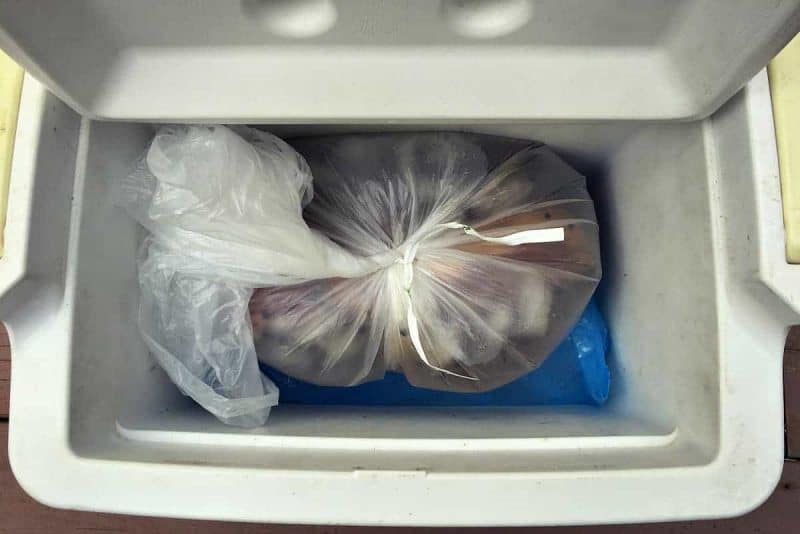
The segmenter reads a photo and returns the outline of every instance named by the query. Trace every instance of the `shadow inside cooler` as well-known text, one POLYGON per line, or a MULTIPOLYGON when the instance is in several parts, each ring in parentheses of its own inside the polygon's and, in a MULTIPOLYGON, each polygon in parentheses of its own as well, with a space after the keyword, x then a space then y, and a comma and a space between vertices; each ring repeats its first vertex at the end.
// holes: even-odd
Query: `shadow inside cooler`
POLYGON ((547 471, 703 464, 712 460, 717 446, 718 412, 717 316, 708 182, 712 164, 703 122, 659 123, 634 122, 473 124, 464 123, 396 125, 258 125, 282 137, 348 132, 458 130, 502 135, 545 142, 586 177, 600 225, 603 278, 596 297, 610 331, 611 392, 605 406, 439 407, 277 405, 264 428, 241 429, 224 425, 179 392, 149 355, 136 326, 138 291, 136 260, 144 230, 110 199, 109 180, 127 174, 149 143, 156 128, 150 124, 83 121, 72 221, 79 226, 75 271, 76 285, 70 412, 72 449, 80 456, 289 469, 459 471, 547 471))

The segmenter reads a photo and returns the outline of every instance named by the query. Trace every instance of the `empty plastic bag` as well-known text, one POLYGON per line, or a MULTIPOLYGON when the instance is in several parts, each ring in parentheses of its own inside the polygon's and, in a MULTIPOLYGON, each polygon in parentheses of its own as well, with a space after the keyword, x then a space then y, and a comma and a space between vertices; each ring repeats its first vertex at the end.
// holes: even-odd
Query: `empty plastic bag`
POLYGON ((305 161, 283 141, 266 133, 244 127, 235 132, 222 126, 161 127, 136 170, 119 184, 117 199, 151 234, 143 244, 139 267, 140 299, 139 326, 148 348, 176 385, 223 422, 243 426, 262 425, 278 399, 277 387, 259 371, 248 314, 248 305, 253 287, 296 283, 317 278, 360 275, 378 267, 372 263, 345 252, 318 233, 310 230, 301 217, 302 205, 312 197, 311 176, 305 161))

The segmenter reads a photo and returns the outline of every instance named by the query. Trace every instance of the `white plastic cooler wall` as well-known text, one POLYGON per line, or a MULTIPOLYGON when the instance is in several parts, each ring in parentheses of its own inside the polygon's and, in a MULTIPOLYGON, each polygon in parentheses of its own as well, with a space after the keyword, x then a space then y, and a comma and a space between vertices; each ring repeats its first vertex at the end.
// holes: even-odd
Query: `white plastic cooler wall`
POLYGON ((702 118, 716 110, 766 64, 800 28, 800 1, 791 0, 390 0, 139 0, 128 2, 98 0, 3 0, 0 12, 0 45, 82 115, 108 119, 246 121, 259 117, 282 121, 409 119, 425 120, 430 117, 515 120, 521 117, 582 120, 702 118), (493 21, 501 31, 487 35, 493 21))
MULTIPOLYGON (((9 455, 15 475, 29 494, 52 506, 142 514, 277 522, 453 525, 624 522, 720 516, 744 513, 767 497, 779 477, 783 458, 781 356, 787 325, 797 321, 800 269, 785 264, 777 167, 766 77, 763 73, 708 120, 680 123, 429 123, 404 127, 478 130, 547 141, 587 176, 600 216, 604 266, 601 303, 611 328, 613 389, 606 407, 472 408, 378 408, 278 406, 266 427, 249 431, 224 426, 179 394, 146 352, 135 325, 137 291, 135 261, 141 230, 109 200, 109 182, 126 172, 145 147, 155 128, 143 123, 103 123, 81 118, 28 77, 24 86, 11 181, 7 253, 0 263, 0 312, 8 327, 14 351, 9 455)), ((376 125, 318 125, 264 126, 281 135, 387 129, 376 125)))

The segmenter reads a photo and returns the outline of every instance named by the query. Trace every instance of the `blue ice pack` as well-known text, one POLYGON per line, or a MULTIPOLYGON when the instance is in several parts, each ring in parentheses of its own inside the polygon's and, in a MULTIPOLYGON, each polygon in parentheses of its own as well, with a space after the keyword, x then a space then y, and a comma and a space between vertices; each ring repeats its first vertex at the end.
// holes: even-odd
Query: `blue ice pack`
POLYGON ((486 393, 461 393, 422 389, 410 385, 401 373, 389 372, 383 379, 353 387, 337 387, 319 386, 296 380, 270 368, 265 368, 265 372, 279 387, 281 404, 355 405, 446 406, 513 406, 579 404, 601 405, 607 400, 610 383, 610 374, 605 358, 609 341, 605 322, 593 298, 571 332, 538 369, 508 384, 486 393))

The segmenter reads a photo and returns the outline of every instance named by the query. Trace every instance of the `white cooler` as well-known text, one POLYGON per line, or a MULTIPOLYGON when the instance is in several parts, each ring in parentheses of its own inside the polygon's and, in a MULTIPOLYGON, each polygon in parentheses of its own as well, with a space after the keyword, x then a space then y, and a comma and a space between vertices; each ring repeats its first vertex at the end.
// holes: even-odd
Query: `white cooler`
POLYGON ((5 255, 0 262, 0 315, 7 325, 13 349, 9 452, 13 472, 26 491, 47 505, 75 509, 165 516, 294 523, 424 525, 532 525, 656 521, 739 515, 768 497, 781 474, 783 457, 782 350, 788 325, 800 321, 800 266, 786 263, 777 158, 767 79, 761 68, 800 27, 800 0, 624 0, 296 1, 54 0, 0 3, 0 44, 32 74, 24 82, 10 186, 5 255), (225 426, 178 393, 148 354, 137 330, 136 251, 143 231, 109 199, 109 182, 125 174, 147 145, 157 122, 250 122, 283 136, 324 132, 447 129, 488 132, 546 141, 588 177, 601 225, 604 278, 598 297, 611 331, 612 389, 608 405, 483 408, 277 406, 265 428, 246 430, 225 426))

